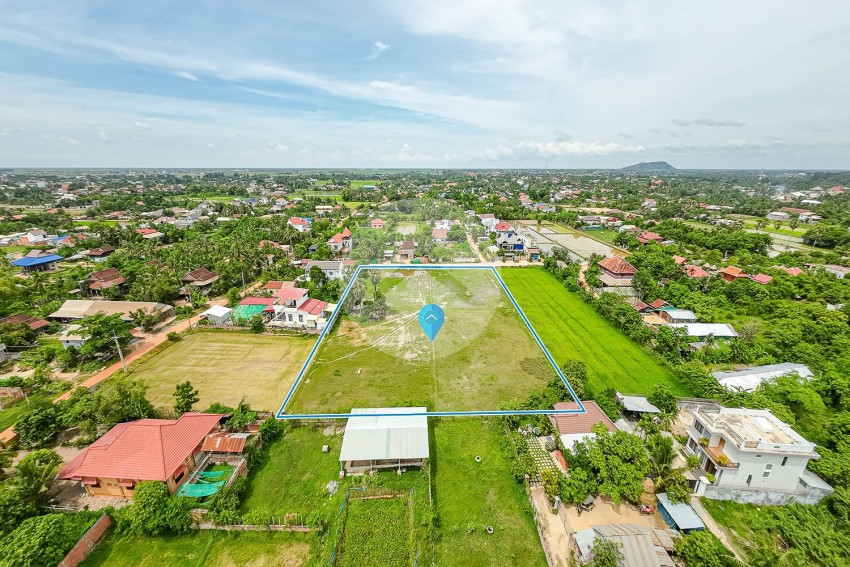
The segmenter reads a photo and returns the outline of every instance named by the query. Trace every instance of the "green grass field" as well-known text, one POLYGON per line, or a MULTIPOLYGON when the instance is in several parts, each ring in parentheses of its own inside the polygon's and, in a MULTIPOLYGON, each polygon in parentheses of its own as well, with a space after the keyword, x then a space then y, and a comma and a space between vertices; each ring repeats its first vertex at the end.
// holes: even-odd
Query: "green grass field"
POLYGON ((503 279, 551 354, 559 365, 570 359, 580 359, 586 363, 589 385, 596 391, 610 387, 629 394, 646 394, 655 383, 667 383, 677 395, 686 396, 691 394, 669 371, 658 363, 639 346, 606 321, 576 295, 570 292, 553 276, 541 268, 506 268, 499 271, 503 279))
MULTIPOLYGON (((440 270, 428 271, 411 269, 400 272, 382 272, 394 285, 384 291, 390 314, 376 323, 357 316, 344 316, 337 327, 323 339, 315 358, 286 409, 287 413, 348 413, 352 407, 383 407, 425 405, 438 410, 463 411, 497 409, 505 402, 514 401, 543 386, 556 374, 492 273, 484 270, 440 270), (445 321, 435 341, 429 342, 416 319, 420 310, 427 303, 438 303, 445 311, 445 321)), ((365 272, 358 277, 369 279, 365 272)))
POLYGON ((811 227, 809 225, 803 224, 799 225, 796 229, 792 229, 789 222, 785 221, 781 222, 781 227, 777 230, 775 227, 775 221, 770 221, 766 219, 761 219, 754 217, 739 218, 747 228, 753 229, 757 229, 757 223, 761 220, 766 220, 767 224, 761 231, 770 234, 776 234, 788 236, 793 236, 802 238, 811 227))
POLYGON ((547 565, 534 523, 531 506, 521 484, 517 483, 511 475, 511 463, 502 445, 506 442, 497 420, 472 418, 441 418, 434 420, 431 463, 435 487, 434 497, 441 528, 441 536, 437 543, 436 564, 446 566, 508 565, 519 567, 547 565), (493 526, 494 534, 488 534, 485 530, 488 525, 493 526), (475 456, 481 456, 481 462, 476 462, 475 456))
POLYGON ((210 530, 179 536, 161 536, 157 537, 109 535, 81 565, 87 567, 231 567, 240 566, 263 567, 281 566, 296 567, 306 564, 310 559, 316 536, 309 534, 285 532, 231 532, 210 530))
POLYGON ((26 397, 29 399, 24 399, 5 408, 0 410, 0 431, 4 430, 9 427, 15 424, 20 415, 27 412, 31 408, 42 403, 47 403, 59 394, 52 394, 41 391, 38 391, 26 397))
POLYGON ((314 337, 250 335, 245 332, 199 332, 188 336, 150 357, 131 367, 132 377, 144 380, 149 386, 148 397, 155 406, 171 406, 174 402, 172 395, 178 383, 189 380, 199 392, 200 401, 194 407, 203 409, 216 402, 231 406, 238 404, 243 396, 253 409, 275 411, 293 382, 315 342, 314 337))
POLYGON ((409 498, 402 496, 389 499, 367 499, 351 498, 347 505, 343 539, 336 564, 341 567, 360 567, 366 565, 379 565, 387 567, 406 567, 410 565, 414 557, 411 533, 412 517, 409 498))

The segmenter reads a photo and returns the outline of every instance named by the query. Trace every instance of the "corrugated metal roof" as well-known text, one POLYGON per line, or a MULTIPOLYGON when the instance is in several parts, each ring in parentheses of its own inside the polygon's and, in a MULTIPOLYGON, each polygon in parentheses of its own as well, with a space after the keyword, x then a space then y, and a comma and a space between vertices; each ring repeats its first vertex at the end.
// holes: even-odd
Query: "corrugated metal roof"
POLYGON ((623 395, 618 392, 617 397, 620 402, 627 411, 630 411, 642 413, 661 413, 660 409, 655 406, 648 401, 647 398, 640 396, 629 396, 623 395))
POLYGON ((692 507, 686 503, 672 503, 666 493, 659 493, 657 496, 659 506, 663 507, 664 509, 676 525, 675 527, 680 530, 687 530, 704 529, 704 524, 692 507))
POLYGON ((614 541, 620 545, 623 555, 622 566, 627 567, 661 567, 651 533, 651 528, 632 524, 609 524, 607 525, 593 525, 594 531, 606 540, 614 541))
POLYGON ((762 382, 768 379, 785 375, 796 372, 801 378, 809 378, 813 376, 812 371, 805 364, 789 363, 782 363, 748 368, 740 371, 726 372, 715 372, 712 374, 717 381, 724 386, 731 389, 739 389, 747 391, 752 391, 762 382))
POLYGON ((409 459, 423 459, 429 457, 427 418, 423 415, 416 416, 382 415, 388 413, 423 413, 428 411, 426 407, 413 407, 409 408, 353 408, 351 414, 361 414, 364 417, 350 417, 347 422, 339 461, 409 459))

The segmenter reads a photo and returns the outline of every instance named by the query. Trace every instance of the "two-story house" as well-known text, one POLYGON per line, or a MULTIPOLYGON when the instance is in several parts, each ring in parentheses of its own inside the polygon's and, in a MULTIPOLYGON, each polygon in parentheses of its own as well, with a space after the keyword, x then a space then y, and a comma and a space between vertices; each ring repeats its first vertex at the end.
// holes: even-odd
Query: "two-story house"
POLYGON ((699 458, 701 467, 707 474, 697 487, 697 493, 711 499, 723 499, 746 503, 783 505, 792 500, 813 505, 833 492, 833 488, 807 469, 808 461, 820 458, 815 450, 817 445, 806 440, 768 410, 720 407, 716 404, 702 404, 685 411, 685 419, 692 418, 688 433, 687 448, 699 458))
POLYGON ((350 251, 352 244, 352 232, 346 227, 342 232, 334 234, 327 242, 330 249, 334 252, 340 252, 344 253, 350 251))

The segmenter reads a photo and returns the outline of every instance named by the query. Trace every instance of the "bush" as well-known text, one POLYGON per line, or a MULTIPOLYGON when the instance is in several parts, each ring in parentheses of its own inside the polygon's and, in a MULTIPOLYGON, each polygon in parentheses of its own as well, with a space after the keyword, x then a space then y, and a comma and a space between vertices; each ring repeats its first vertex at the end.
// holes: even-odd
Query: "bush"
POLYGON ((208 517, 217 525, 225 525, 238 523, 240 519, 239 509, 245 492, 247 487, 247 482, 245 478, 237 478, 231 485, 221 489, 210 499, 208 508, 209 512, 208 517))
POLYGON ((180 334, 172 331, 172 332, 167 333, 166 337, 169 341, 173 342, 177 342, 178 341, 182 338, 180 334))
POLYGON ((192 500, 188 498, 170 496, 167 485, 162 481, 140 482, 135 490, 132 506, 121 510, 117 524, 118 530, 133 535, 160 535, 168 533, 184 533, 189 530, 191 523, 189 512, 193 504, 192 500))
POLYGON ((59 414, 55 405, 51 404, 44 406, 35 408, 19 417, 14 427, 22 444, 29 448, 45 446, 52 440, 59 430, 59 414))
POLYGON ((45 567, 57 565, 96 520, 98 514, 90 512, 81 512, 73 514, 51 514, 30 518, 24 521, 10 534, 5 538, 0 546, 0 567, 45 567))

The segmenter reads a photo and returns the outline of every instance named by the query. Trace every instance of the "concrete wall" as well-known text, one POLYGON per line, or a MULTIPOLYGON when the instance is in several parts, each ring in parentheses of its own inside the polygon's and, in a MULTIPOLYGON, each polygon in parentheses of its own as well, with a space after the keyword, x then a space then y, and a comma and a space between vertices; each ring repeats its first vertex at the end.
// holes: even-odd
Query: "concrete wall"
POLYGON ((705 486, 704 497, 716 500, 731 500, 735 502, 762 505, 784 505, 792 501, 805 504, 817 504, 820 500, 829 495, 830 491, 818 488, 800 486, 799 490, 792 492, 764 490, 759 490, 743 487, 724 487, 712 485, 705 486))

